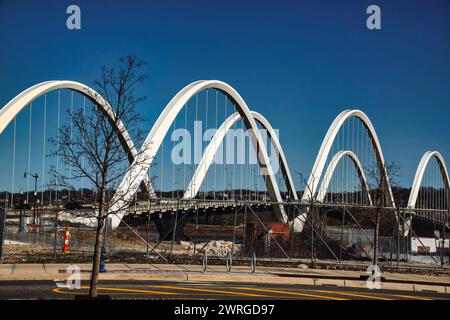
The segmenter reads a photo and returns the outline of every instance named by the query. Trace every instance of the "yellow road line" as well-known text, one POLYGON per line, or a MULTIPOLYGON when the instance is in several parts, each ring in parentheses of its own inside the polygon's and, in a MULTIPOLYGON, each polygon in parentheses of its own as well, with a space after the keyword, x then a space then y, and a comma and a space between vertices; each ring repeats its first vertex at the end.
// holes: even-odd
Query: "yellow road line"
POLYGON ((325 293, 342 295, 347 296, 365 298, 369 299, 382 300, 392 300, 394 299, 384 297, 376 296, 369 295, 351 292, 340 291, 324 290, 312 290, 310 291, 316 292, 325 293))
POLYGON ((310 291, 318 292, 322 292, 326 293, 327 292, 351 296, 366 298, 372 299, 385 300, 394 300, 389 298, 380 296, 381 295, 386 296, 390 296, 402 298, 421 300, 433 300, 433 299, 426 297, 415 296, 407 295, 396 294, 382 293, 378 293, 362 294, 358 292, 337 291, 317 290, 312 290, 310 291))
POLYGON ((416 296, 403 295, 393 294, 389 294, 396 297, 411 299, 420 300, 433 300, 432 298, 416 296))
MULTIPOLYGON (((172 286, 158 285, 153 287, 164 289, 172 289, 185 291, 189 291, 225 294, 252 297, 270 297, 270 296, 253 293, 246 293, 233 291, 217 290, 211 289, 189 288, 178 286, 172 286)), ((313 298, 337 300, 347 300, 349 299, 342 298, 319 295, 289 291, 278 290, 258 288, 242 287, 230 287, 236 289, 250 291, 254 291, 272 293, 287 295, 300 296, 313 298)), ((162 295, 178 295, 181 293, 161 291, 123 288, 103 287, 98 287, 98 290, 110 291, 124 294, 125 293, 136 293, 162 295)), ((329 294, 334 294, 346 296, 380 300, 394 300, 390 298, 373 295, 362 294, 357 292, 350 292, 330 290, 305 290, 308 291, 329 294)), ((432 298, 397 294, 385 294, 385 295, 402 298, 421 300, 433 300, 432 298)), ((60 291, 64 288, 55 288, 51 291, 55 293, 74 295, 77 291, 60 291)), ((89 286, 81 286, 80 289, 89 289, 89 286)))
POLYGON ((156 285, 157 286, 152 286, 152 287, 168 289, 182 290, 187 291, 205 292, 212 293, 217 293, 230 295, 234 295, 252 297, 269 297, 271 296, 256 294, 249 294, 240 292, 232 291, 215 290, 211 289, 202 289, 190 288, 174 286, 156 285))
POLYGON ((323 299, 338 300, 347 300, 349 299, 319 295, 303 293, 289 291, 285 291, 269 289, 256 288, 242 287, 234 287, 237 289, 244 290, 248 290, 264 292, 282 294, 286 295, 301 296, 306 297, 323 299))
MULTIPOLYGON (((145 290, 132 289, 124 288, 99 287, 98 287, 97 289, 100 290, 111 291, 115 292, 128 293, 137 293, 150 294, 171 295, 179 295, 179 293, 161 291, 145 290)), ((56 293, 69 294, 74 294, 77 292, 73 291, 69 292, 59 290, 63 288, 56 288, 52 290, 52 291, 56 293)), ((87 286, 81 286, 80 289, 88 289, 91 287, 87 286)))

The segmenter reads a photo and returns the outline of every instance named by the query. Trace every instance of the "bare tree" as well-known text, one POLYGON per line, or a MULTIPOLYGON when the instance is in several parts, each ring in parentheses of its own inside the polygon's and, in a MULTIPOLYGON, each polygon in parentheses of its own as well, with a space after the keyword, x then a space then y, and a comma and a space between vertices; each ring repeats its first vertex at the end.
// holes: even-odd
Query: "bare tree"
POLYGON ((96 220, 96 236, 89 296, 94 299, 97 295, 97 288, 102 248, 104 239, 105 223, 107 217, 123 210, 130 205, 130 199, 126 196, 126 190, 119 195, 115 191, 123 177, 128 170, 138 170, 142 162, 147 160, 145 156, 145 150, 134 150, 134 155, 124 149, 123 145, 132 141, 138 147, 143 140, 139 125, 144 120, 135 109, 137 105, 145 100, 146 96, 135 96, 135 89, 148 78, 142 71, 145 62, 137 60, 135 56, 127 56, 119 59, 119 69, 102 67, 99 81, 94 81, 100 96, 90 100, 94 103, 87 114, 81 110, 67 112, 73 127, 62 126, 59 131, 59 138, 52 141, 53 149, 52 154, 60 157, 65 166, 71 168, 70 173, 53 170, 53 177, 57 184, 75 189, 77 181, 83 178, 88 180, 93 190, 90 201, 94 204, 98 212, 91 212, 91 216, 96 220), (112 117, 102 109, 95 105, 96 101, 102 101, 101 96, 105 99, 114 113, 112 117), (128 137, 124 138, 122 133, 128 130, 128 137), (123 141, 130 138, 131 141, 123 141))
POLYGON ((384 166, 376 165, 366 168, 366 174, 369 179, 368 182, 373 204, 376 208, 375 221, 373 221, 374 225, 374 241, 373 265, 377 265, 379 258, 379 240, 381 219, 384 215, 385 208, 393 205, 391 197, 392 187, 399 184, 395 181, 399 176, 400 167, 394 160, 393 162, 384 164, 384 166), (391 186, 391 189, 388 187, 391 186))

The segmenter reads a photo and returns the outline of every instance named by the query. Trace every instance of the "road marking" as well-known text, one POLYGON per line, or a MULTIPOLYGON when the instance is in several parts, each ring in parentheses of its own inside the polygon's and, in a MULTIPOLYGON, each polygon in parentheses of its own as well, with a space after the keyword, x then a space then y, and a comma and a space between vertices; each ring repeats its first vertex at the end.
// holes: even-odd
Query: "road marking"
POLYGON ((394 300, 394 299, 383 297, 369 295, 351 292, 336 291, 328 290, 311 290, 309 291, 324 293, 335 294, 347 296, 365 298, 379 300, 394 300))
POLYGON ((269 297, 271 296, 257 294, 241 293, 243 292, 227 291, 220 290, 206 289, 186 288, 185 287, 157 285, 156 286, 152 286, 152 287, 168 289, 182 290, 189 291, 216 293, 242 296, 253 297, 269 297))
POLYGON ((389 294, 396 297, 412 299, 419 300, 433 300, 432 298, 416 296, 403 295, 393 294, 389 294))
MULTIPOLYGON (((152 287, 164 289, 171 289, 188 291, 216 293, 252 297, 272 297, 274 296, 263 295, 255 293, 247 293, 232 291, 217 290, 211 289, 190 288, 175 286, 157 285, 152 287)), ((246 287, 230 287, 236 289, 250 291, 255 291, 288 295, 300 296, 313 298, 337 300, 347 300, 349 299, 335 297, 312 294, 289 291, 246 287)), ((121 293, 137 293, 159 295, 178 295, 181 293, 162 291, 122 288, 104 287, 98 287, 98 290, 111 291, 121 293)), ((390 298, 373 295, 362 294, 357 292, 349 292, 330 290, 317 290, 305 289, 303 290, 314 292, 347 296, 379 300, 395 300, 390 298)), ((417 296, 394 294, 384 294, 386 295, 401 298, 420 300, 433 300, 432 298, 417 296)), ((75 295, 77 291, 62 291, 63 288, 55 288, 52 290, 54 293, 75 295)), ((80 289, 89 289, 89 286, 81 286, 80 289)), ((186 299, 184 298, 173 298, 176 299, 186 299)), ((192 297, 188 299, 193 299, 192 297)))
POLYGON ((357 292, 336 291, 318 290, 312 290, 310 291, 319 292, 327 292, 350 296, 354 295, 356 297, 360 296, 359 297, 372 299, 385 300, 392 300, 394 299, 378 296, 380 295, 397 297, 402 298, 414 299, 419 300, 433 300, 433 299, 426 297, 415 296, 407 295, 394 294, 384 293, 386 294, 380 293, 375 293, 368 295, 357 292))
POLYGON ((300 296, 314 298, 326 299, 335 300, 347 300, 349 299, 326 296, 312 294, 302 293, 297 292, 285 291, 269 289, 256 288, 240 287, 235 287, 236 289, 245 290, 259 291, 264 292, 281 294, 288 295, 300 296))
MULTIPOLYGON (((143 290, 134 289, 122 288, 102 287, 98 287, 97 289, 99 290, 112 291, 124 293, 139 293, 150 294, 171 295, 179 295, 179 293, 167 292, 163 291, 143 290)), ((56 293, 69 294, 76 294, 75 290, 71 292, 64 291, 60 291, 61 288, 54 288, 52 291, 56 293)), ((87 286, 81 286, 80 289, 88 289, 91 287, 87 286)))

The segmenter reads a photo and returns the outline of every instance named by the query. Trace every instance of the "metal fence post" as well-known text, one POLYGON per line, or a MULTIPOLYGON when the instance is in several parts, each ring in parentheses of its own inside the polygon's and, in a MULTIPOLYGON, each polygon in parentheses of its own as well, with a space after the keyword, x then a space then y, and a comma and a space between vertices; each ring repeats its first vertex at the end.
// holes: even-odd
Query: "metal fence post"
POLYGON ((3 257, 4 240, 6 231, 6 226, 7 206, 7 200, 5 203, 4 211, 3 209, 0 213, 0 263, 2 263, 3 257))
MULTIPOLYGON (((410 229, 408 233, 405 238, 405 260, 408 264, 409 260, 409 242, 409 238, 411 233, 411 229, 413 228, 412 222, 411 220, 411 225, 409 229, 410 229)), ((406 212, 404 212, 404 225, 406 222, 406 212)), ((404 229, 406 230, 406 225, 404 229)))
POLYGON ((244 207, 244 215, 243 232, 243 237, 241 253, 241 258, 245 257, 244 256, 244 252, 246 247, 246 233, 247 215, 247 205, 245 202, 244 207))
POLYGON ((343 209, 342 218, 341 230, 340 243, 340 255, 339 259, 342 263, 343 247, 343 235, 344 231, 345 217, 345 209, 343 209))
POLYGON ((397 239, 396 248, 397 272, 399 272, 400 268, 399 264, 400 260, 400 217, 401 211, 400 213, 400 208, 397 208, 397 222, 398 220, 397 227, 397 239))
POLYGON ((390 256, 389 265, 392 266, 392 261, 393 257, 392 250, 393 252, 392 247, 392 237, 389 237, 389 252, 390 256))
POLYGON ((311 202, 311 216, 310 214, 311 220, 311 267, 314 268, 315 268, 314 248, 314 210, 312 200, 311 202))
POLYGON ((148 243, 150 239, 149 238, 149 230, 151 215, 150 217, 151 208, 150 210, 151 203, 149 197, 147 200, 148 215, 147 216, 147 228, 146 233, 147 237, 146 252, 147 256, 149 253, 149 245, 148 243))
POLYGON ((54 259, 56 259, 56 252, 57 242, 58 224, 58 210, 55 215, 54 232, 53 250, 54 259))
POLYGON ((179 199, 177 199, 177 203, 175 219, 174 225, 172 239, 171 244, 170 255, 170 259, 168 260, 172 260, 173 247, 176 235, 176 231, 178 222, 178 218, 179 204, 179 199))
POLYGON ((237 201, 236 199, 235 206, 234 222, 233 229, 233 235, 232 244, 231 253, 234 254, 235 238, 236 227, 237 221, 237 201))
MULTIPOLYGON (((407 234, 405 237, 406 223, 406 215, 404 211, 403 213, 403 237, 402 241, 403 249, 403 254, 405 262, 407 262, 407 234)), ((410 229, 412 228, 412 224, 411 223, 410 229)), ((410 230, 409 231, 410 233, 410 230)))
POLYGON ((196 215, 195 220, 194 240, 194 242, 193 255, 196 256, 196 246, 198 239, 197 240, 198 232, 198 217, 199 211, 198 204, 198 200, 195 200, 196 215))
POLYGON ((294 220, 296 216, 296 208, 294 205, 293 209, 292 222, 289 227, 290 237, 290 248, 289 252, 291 257, 293 256, 294 250, 294 220))
POLYGON ((442 234, 442 238, 441 255, 441 267, 444 267, 445 263, 444 258, 445 239, 445 235, 446 227, 445 220, 443 223, 442 234))

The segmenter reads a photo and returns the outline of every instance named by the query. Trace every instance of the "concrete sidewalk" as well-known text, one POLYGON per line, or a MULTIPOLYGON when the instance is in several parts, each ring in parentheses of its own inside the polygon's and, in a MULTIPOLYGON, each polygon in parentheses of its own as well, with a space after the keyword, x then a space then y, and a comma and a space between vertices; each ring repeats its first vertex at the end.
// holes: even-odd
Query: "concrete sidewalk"
MULTIPOLYGON (((140 280, 214 282, 238 282, 276 284, 285 284, 328 285, 344 287, 367 288, 367 282, 360 276, 368 276, 364 272, 343 270, 307 269, 279 267, 258 267, 253 274, 248 266, 233 266, 232 271, 227 274, 225 266, 209 265, 205 273, 201 265, 153 264, 124 264, 116 263, 107 265, 107 272, 100 274, 100 280, 140 280)), ((382 289, 413 291, 429 291, 450 294, 450 276, 406 274, 383 272, 382 289)), ((57 280, 62 281, 68 278, 66 271, 69 264, 2 264, 0 268, 0 281, 15 280, 57 280)), ((91 264, 78 264, 82 272, 80 277, 84 280, 89 280, 91 264)))

